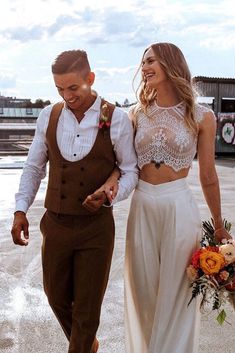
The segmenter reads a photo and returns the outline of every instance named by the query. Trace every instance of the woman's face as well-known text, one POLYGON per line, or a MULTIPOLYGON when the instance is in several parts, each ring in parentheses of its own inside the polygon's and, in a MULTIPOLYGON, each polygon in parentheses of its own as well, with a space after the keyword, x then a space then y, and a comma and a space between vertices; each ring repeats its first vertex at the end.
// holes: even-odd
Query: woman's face
POLYGON ((164 82, 168 81, 167 75, 165 73, 157 59, 152 48, 149 48, 145 54, 143 58, 142 65, 142 75, 143 79, 147 84, 150 88, 154 88, 156 89, 164 82))

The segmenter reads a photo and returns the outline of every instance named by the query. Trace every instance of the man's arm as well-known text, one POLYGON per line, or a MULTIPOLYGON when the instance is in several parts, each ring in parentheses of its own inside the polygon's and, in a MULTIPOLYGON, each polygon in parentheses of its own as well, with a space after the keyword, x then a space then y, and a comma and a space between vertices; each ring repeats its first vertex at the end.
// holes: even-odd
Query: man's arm
POLYGON ((128 197, 135 187, 138 181, 137 156, 134 147, 134 132, 132 123, 125 112, 119 109, 115 109, 112 120, 111 129, 111 138, 114 146, 114 150, 116 157, 117 166, 103 185, 91 195, 88 196, 83 204, 89 211, 94 212, 100 208, 108 199, 109 203, 113 204, 128 197))
POLYGON ((27 160, 24 166, 21 178, 18 192, 15 196, 16 202, 14 217, 11 233, 14 243, 20 245, 27 245, 29 237, 29 224, 26 215, 27 212, 34 200, 42 179, 46 174, 46 164, 48 160, 47 153, 47 148, 45 136, 45 133, 48 122, 50 111, 49 113, 49 108, 45 108, 40 114, 38 118, 37 125, 34 138, 28 154, 27 160))
POLYGON ((132 123, 128 116, 128 114, 120 109, 116 108, 114 112, 113 119, 113 127, 111 124, 111 129, 113 128, 113 131, 111 130, 111 137, 114 144, 114 151, 116 156, 117 164, 120 172, 119 185, 118 191, 117 195, 113 201, 113 205, 114 204, 127 198, 137 185, 139 175, 137 164, 137 157, 136 152, 134 146, 134 131, 132 123))

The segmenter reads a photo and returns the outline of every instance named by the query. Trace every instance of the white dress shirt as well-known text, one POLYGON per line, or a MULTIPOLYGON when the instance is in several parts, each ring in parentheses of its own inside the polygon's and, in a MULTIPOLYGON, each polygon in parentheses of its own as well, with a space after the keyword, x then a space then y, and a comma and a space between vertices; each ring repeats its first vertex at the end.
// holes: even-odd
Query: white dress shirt
MULTIPOLYGON (((58 146, 63 157, 67 160, 73 162, 83 159, 90 151, 95 141, 98 131, 98 126, 100 114, 100 109, 101 99, 98 95, 92 106, 86 111, 83 119, 79 123, 71 110, 64 106, 58 122, 57 131, 57 140, 58 146)), ((37 120, 37 125, 34 138, 28 154, 21 178, 18 193, 15 195, 16 203, 15 211, 22 211, 26 213, 34 200, 42 179, 46 176, 46 167, 48 160, 48 151, 46 139, 46 134, 51 110, 53 105, 49 105, 41 111, 37 120)), ((111 139, 116 157, 117 163, 121 173, 118 193, 113 203, 120 201, 128 197, 137 184, 138 176, 137 159, 133 142, 133 129, 132 124, 126 112, 119 108, 115 108, 112 119, 110 131, 111 139)))

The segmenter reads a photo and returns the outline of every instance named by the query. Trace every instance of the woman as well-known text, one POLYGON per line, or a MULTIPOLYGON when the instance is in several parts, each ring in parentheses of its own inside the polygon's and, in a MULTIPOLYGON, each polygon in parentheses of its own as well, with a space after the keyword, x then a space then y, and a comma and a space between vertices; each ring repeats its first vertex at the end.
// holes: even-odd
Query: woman
POLYGON ((197 353, 199 322, 197 302, 195 301, 187 307, 191 294, 185 270, 193 250, 198 246, 201 233, 201 222, 197 206, 186 181, 193 159, 197 153, 200 171, 200 180, 203 192, 214 222, 217 239, 230 238, 223 226, 221 214, 219 185, 214 163, 214 146, 216 127, 215 116, 211 110, 196 103, 189 69, 181 50, 171 43, 156 43, 146 49, 141 62, 141 78, 138 103, 132 111, 131 115, 136 128, 135 144, 140 172, 139 182, 132 199, 128 221, 125 269, 125 309, 126 353, 197 353))

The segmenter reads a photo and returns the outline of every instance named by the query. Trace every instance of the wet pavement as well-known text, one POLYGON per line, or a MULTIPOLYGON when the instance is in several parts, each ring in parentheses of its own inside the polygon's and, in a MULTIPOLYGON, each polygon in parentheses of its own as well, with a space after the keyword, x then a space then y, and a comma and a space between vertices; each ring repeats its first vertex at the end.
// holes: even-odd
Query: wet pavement
MULTIPOLYGON (((17 189, 21 173, 21 167, 24 159, 10 157, 0 160, 0 181, 1 189, 0 208, 1 212, 0 221, 0 353, 66 353, 68 344, 59 325, 54 317, 48 304, 42 288, 42 282, 41 259, 40 255, 41 237, 38 227, 40 218, 44 211, 43 206, 43 201, 46 185, 46 178, 42 183, 36 199, 28 214, 30 225, 30 243, 28 247, 19 247, 14 245, 11 240, 10 230, 14 208, 14 195, 17 189)), ((114 211, 116 223, 116 241, 109 283, 104 300, 98 337, 100 341, 100 353, 124 353, 123 300, 123 268, 125 237, 125 229, 130 200, 130 198, 115 206, 114 211)), ((235 314, 230 305, 226 308, 229 324, 225 323, 221 328, 215 321, 215 314, 203 315, 202 319, 200 341, 200 353, 206 353, 216 351, 216 353, 231 353, 235 351, 235 314)), ((220 182, 222 199, 223 216, 233 223, 233 233, 235 237, 235 159, 230 158, 224 159, 220 158, 215 161, 220 182)), ((200 208, 202 219, 209 219, 209 212, 205 204, 198 179, 198 165, 195 160, 188 179, 200 208)))

